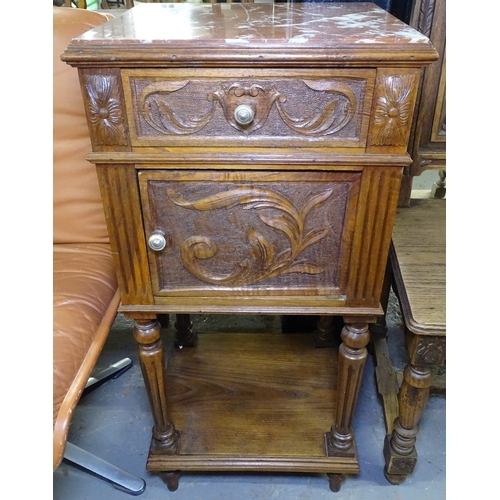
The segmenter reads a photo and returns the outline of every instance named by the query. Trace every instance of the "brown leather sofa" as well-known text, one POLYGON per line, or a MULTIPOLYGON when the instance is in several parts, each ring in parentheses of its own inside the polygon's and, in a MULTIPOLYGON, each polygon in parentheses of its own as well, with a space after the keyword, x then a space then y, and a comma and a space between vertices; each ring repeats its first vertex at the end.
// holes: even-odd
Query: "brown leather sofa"
POLYGON ((86 386, 116 316, 120 300, 95 168, 85 157, 91 149, 77 70, 60 61, 60 56, 71 39, 107 21, 108 17, 99 13, 75 8, 53 7, 53 179, 53 471, 64 458, 112 483, 116 487, 133 494, 140 494, 144 490, 145 482, 67 442, 68 432, 72 414, 86 386))

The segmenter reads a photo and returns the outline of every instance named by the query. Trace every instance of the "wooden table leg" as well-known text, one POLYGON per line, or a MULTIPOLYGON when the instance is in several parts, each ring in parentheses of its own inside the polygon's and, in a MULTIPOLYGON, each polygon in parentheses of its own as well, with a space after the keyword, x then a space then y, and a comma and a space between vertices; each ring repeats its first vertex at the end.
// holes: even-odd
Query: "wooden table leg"
MULTIPOLYGON (((352 427, 352 423, 367 355, 366 345, 368 344, 370 336, 367 324, 350 324, 347 320, 341 335, 343 341, 339 348, 338 383, 338 391, 337 410, 335 421, 326 437, 328 456, 355 454, 354 443, 354 435, 352 427)), ((334 491, 339 491, 345 475, 329 474, 330 488, 334 491)))
POLYGON ((174 325, 176 330, 176 334, 175 347, 193 347, 197 345, 197 333, 192 330, 193 325, 190 319, 190 314, 176 314, 176 321, 174 325))
POLYGON ((334 317, 324 315, 319 317, 316 329, 313 334, 315 346, 318 347, 335 347, 334 328, 334 317))
POLYGON ((415 447, 416 437, 419 430, 418 423, 427 402, 429 393, 429 388, 432 383, 432 372, 430 368, 415 366, 409 363, 405 368, 403 382, 398 396, 399 408, 399 415, 394 422, 392 434, 386 436, 384 447, 384 455, 386 464, 384 472, 387 480, 393 484, 401 484, 414 469, 417 461, 417 453, 415 447))
POLYGON ((136 320, 134 328, 134 337, 138 344, 138 353, 144 380, 152 412, 154 423, 152 433, 153 437, 152 452, 157 451, 163 454, 177 454, 179 435, 170 419, 168 411, 165 378, 165 359, 163 346, 160 337, 160 324, 156 319, 136 320))
POLYGON ((406 345, 410 360, 403 373, 403 381, 398 395, 399 415, 394 422, 392 434, 386 436, 384 446, 385 468, 384 472, 387 480, 393 484, 400 484, 414 471, 418 458, 415 446, 416 439, 419 429, 418 424, 427 402, 433 379, 432 368, 444 365, 446 356, 446 336, 442 336, 414 334, 407 329, 406 334, 406 345))

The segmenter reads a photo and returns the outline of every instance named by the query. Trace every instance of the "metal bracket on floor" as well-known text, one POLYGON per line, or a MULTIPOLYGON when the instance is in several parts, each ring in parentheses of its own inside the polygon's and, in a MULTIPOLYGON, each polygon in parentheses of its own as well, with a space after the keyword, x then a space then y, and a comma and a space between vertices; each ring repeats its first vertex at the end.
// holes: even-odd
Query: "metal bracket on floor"
POLYGON ((141 478, 133 475, 86 451, 68 442, 63 459, 102 479, 111 483, 115 488, 132 495, 139 495, 144 492, 146 485, 145 481, 141 478))

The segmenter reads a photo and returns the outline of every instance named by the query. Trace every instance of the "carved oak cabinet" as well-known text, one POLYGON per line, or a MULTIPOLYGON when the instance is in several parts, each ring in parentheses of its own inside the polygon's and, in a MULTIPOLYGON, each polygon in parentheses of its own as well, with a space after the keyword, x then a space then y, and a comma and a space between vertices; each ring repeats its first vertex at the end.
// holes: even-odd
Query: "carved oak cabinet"
POLYGON ((147 469, 160 473, 170 489, 177 489, 180 470, 327 472, 332 490, 337 492, 345 475, 359 472, 352 422, 369 339, 368 325, 381 315, 380 297, 403 168, 412 161, 406 152, 421 69, 438 57, 428 39, 371 3, 309 4, 143 4, 72 41, 61 58, 78 68, 92 145, 88 159, 96 165, 121 292, 121 310, 136 321, 134 331, 154 423, 147 469), (196 313, 320 315, 316 343, 300 334, 195 335, 188 315, 196 313), (176 312, 176 346, 166 368, 158 316, 176 312), (330 345, 333 316, 342 316, 344 323, 340 348, 316 348, 330 345))

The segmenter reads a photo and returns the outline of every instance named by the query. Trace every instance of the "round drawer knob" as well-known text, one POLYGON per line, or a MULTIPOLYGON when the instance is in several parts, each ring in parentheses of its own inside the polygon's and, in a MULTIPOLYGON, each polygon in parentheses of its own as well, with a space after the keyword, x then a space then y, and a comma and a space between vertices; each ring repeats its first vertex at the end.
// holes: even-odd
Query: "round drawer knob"
POLYGON ((241 125, 246 125, 252 122, 254 118, 255 113, 253 109, 248 105, 241 105, 237 106, 234 112, 234 116, 237 123, 241 125))
POLYGON ((148 244, 151 249, 155 251, 160 251, 164 249, 166 245, 166 240, 164 236, 159 233, 155 233, 150 236, 148 240, 148 244))

